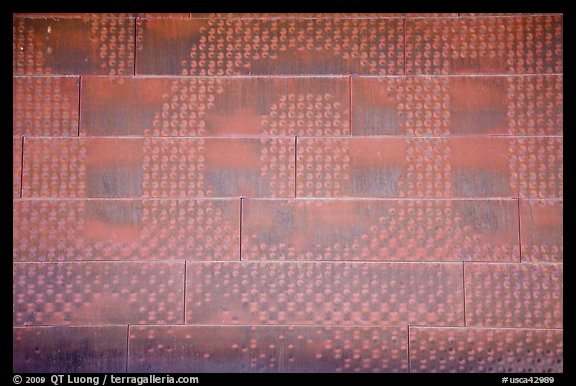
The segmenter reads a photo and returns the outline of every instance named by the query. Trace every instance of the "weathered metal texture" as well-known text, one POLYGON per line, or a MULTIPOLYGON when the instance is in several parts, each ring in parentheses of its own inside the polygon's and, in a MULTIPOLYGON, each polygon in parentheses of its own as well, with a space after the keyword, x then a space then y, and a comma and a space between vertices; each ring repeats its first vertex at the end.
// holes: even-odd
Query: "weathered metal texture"
POLYGON ((88 260, 165 260, 176 259, 199 260, 239 260, 240 200, 191 200, 187 199, 153 200, 103 200, 26 200, 13 202, 13 261, 65 261, 88 260))
POLYGON ((428 325, 463 325, 464 312, 462 278, 462 263, 363 263, 307 262, 303 263, 287 262, 241 262, 187 263, 186 324, 222 324, 317 325, 352 325, 356 326, 381 325, 401 326, 409 324, 428 325))
POLYGON ((173 20, 159 19, 137 20, 136 74, 214 75, 333 74, 362 74, 399 75, 404 73, 404 21, 400 18, 382 19, 211 19, 173 20))
POLYGON ((77 138, 73 139, 31 139, 26 142, 27 150, 24 157, 23 184, 24 197, 98 198, 175 197, 237 197, 241 196, 294 197, 295 169, 295 143, 293 138, 192 139, 94 138, 77 138))
POLYGON ((78 136, 79 98, 79 80, 75 77, 27 77, 19 76, 13 78, 13 135, 24 136, 53 136, 74 137, 78 136))
POLYGON ((552 328, 563 328, 563 264, 491 264, 465 263, 464 275, 466 303, 466 326, 501 327, 552 328))
POLYGON ((133 18, 120 18, 86 14, 80 18, 35 18, 13 17, 13 72, 18 75, 33 74, 51 75, 55 74, 96 75, 132 75, 134 70, 134 50, 135 38, 134 34, 135 22, 133 18))
POLYGON ((546 74, 563 72, 563 19, 561 15, 548 15, 544 16, 525 16, 478 18, 418 18, 406 20, 406 74, 546 74))
POLYGON ((354 110, 352 121, 352 135, 400 135, 423 136, 472 135, 563 135, 563 75, 530 75, 526 76, 493 76, 471 77, 458 76, 412 77, 352 77, 352 103, 354 110))
POLYGON ((520 261, 517 200, 301 200, 259 200, 247 199, 243 201, 242 232, 242 260, 305 260, 309 261, 328 260, 425 261, 520 261))
POLYGON ((81 136, 228 136, 341 136, 350 134, 349 113, 349 81, 344 78, 194 78, 123 78, 83 77, 81 136))
POLYGON ((17 198, 21 197, 22 161, 22 151, 23 139, 20 137, 13 137, 13 151, 12 155, 13 167, 13 198, 17 198))
POLYGON ((426 328, 410 327, 410 372, 493 373, 563 373, 563 330, 513 329, 448 328, 426 328))
POLYGON ((292 326, 130 326, 128 372, 293 372, 407 372, 407 327, 342 327, 292 326))
POLYGON ((563 262, 563 200, 520 200, 520 215, 522 251, 522 261, 535 262, 563 262))
POLYGON ((13 326, 56 325, 112 325, 135 324, 167 324, 182 323, 184 309, 184 262, 81 262, 77 263, 13 263, 13 326))
POLYGON ((23 327, 13 328, 13 373, 25 373, 29 372, 38 373, 120 373, 126 371, 127 345, 128 326, 94 326, 92 327, 23 327))
POLYGON ((346 138, 298 139, 297 154, 297 197, 398 197, 409 198, 518 197, 517 178, 518 161, 516 140, 504 138, 382 138, 346 138))
POLYGON ((535 138, 520 138, 513 142, 513 152, 517 157, 519 198, 563 198, 563 137, 537 137, 535 138))

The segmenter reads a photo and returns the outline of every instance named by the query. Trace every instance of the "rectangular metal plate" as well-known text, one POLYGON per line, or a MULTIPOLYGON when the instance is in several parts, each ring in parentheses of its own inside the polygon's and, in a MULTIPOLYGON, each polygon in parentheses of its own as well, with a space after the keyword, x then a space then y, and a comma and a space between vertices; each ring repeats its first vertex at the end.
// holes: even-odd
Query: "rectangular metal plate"
POLYGON ((522 249, 522 261, 535 262, 563 262, 563 200, 520 200, 520 214, 522 249))
POLYGON ((410 327, 410 371, 416 373, 446 372, 461 373, 563 373, 563 330, 511 329, 449 328, 426 328, 410 327))
POLYGON ((193 260, 239 260, 240 212, 240 199, 218 200, 207 199, 199 200, 180 199, 142 200, 99 200, 26 200, 13 202, 13 261, 64 261, 87 260, 135 260, 139 261, 180 259, 193 260))
POLYGON ((357 326, 378 325, 404 326, 408 324, 429 325, 464 325, 464 300, 461 263, 402 263, 266 262, 243 262, 201 263, 187 262, 186 323, 219 325, 226 324, 305 325, 353 325, 357 326))
POLYGON ((34 75, 38 74, 52 75, 56 74, 95 75, 132 75, 134 70, 135 19, 125 17, 109 17, 104 14, 83 14, 82 18, 35 18, 13 17, 13 73, 20 75, 34 75))
POLYGON ((498 327, 555 328, 563 328, 563 264, 491 264, 465 263, 466 326, 498 327))
POLYGON ((289 78, 172 78, 82 77, 82 120, 80 130, 80 136, 169 136, 173 137, 204 136, 341 136, 350 134, 349 81, 344 78, 305 78, 301 77, 289 78))
POLYGON ((362 260, 395 261, 519 261, 518 209, 516 200, 276 200, 244 199, 242 210, 242 260, 362 260))
POLYGON ((48 325, 82 325, 167 324, 182 323, 184 309, 184 262, 79 262, 75 263, 13 263, 13 326, 48 325))
POLYGON ((128 372, 259 372, 295 372, 302 373, 317 372, 322 373, 333 372, 407 372, 407 327, 354 327, 278 326, 130 326, 128 372))
POLYGON ((492 76, 472 77, 454 76, 416 77, 352 77, 352 103, 354 110, 352 121, 352 135, 373 135, 445 136, 450 135, 563 135, 563 75, 527 75, 525 76, 492 76))
POLYGON ((97 327, 23 327, 13 328, 13 373, 22 373, 31 372, 36 373, 120 373, 126 371, 127 345, 128 326, 99 326, 97 327))
POLYGON ((75 77, 29 77, 19 76, 13 78, 13 135, 26 136, 47 136, 74 137, 78 136, 79 102, 79 79, 75 77))

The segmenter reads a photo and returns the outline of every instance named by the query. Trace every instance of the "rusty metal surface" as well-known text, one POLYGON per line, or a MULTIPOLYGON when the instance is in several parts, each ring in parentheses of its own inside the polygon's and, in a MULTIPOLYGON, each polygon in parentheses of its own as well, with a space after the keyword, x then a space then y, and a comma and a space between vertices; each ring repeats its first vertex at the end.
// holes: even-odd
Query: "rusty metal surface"
POLYGON ((242 260, 361 260, 396 261, 520 261, 517 217, 517 200, 467 200, 463 201, 445 200, 375 200, 344 201, 340 200, 259 200, 245 199, 243 203, 242 230, 242 260))
POLYGON ((536 138, 521 138, 513 143, 513 150, 517 156, 519 198, 563 198, 563 137, 538 137, 536 138))
POLYGON ((163 260, 176 259, 199 260, 239 260, 239 234, 240 200, 181 200, 25 200, 13 202, 13 261, 65 261, 88 260, 163 260))
POLYGON ((80 373, 122 372, 126 371, 127 344, 126 346, 127 326, 107 326, 105 327, 25 327, 13 328, 13 372, 18 373, 32 372, 37 373, 80 373))
POLYGON ((52 325, 73 325, 170 324, 183 322, 184 274, 184 262, 84 262, 80 263, 13 263, 13 326, 52 325))
POLYGON ((348 18, 369 19, 374 19, 396 17, 456 17, 459 13, 192 13, 191 18, 208 19, 218 18, 231 19, 344 19, 348 18))
POLYGON ((520 200, 520 216, 522 248, 522 261, 533 262, 563 262, 563 200, 520 200))
POLYGON ((326 325, 386 325, 399 326, 408 324, 429 325, 463 325, 464 310, 462 280, 462 263, 404 263, 266 262, 241 262, 187 263, 186 324, 258 324, 281 325, 313 324, 326 325))
POLYGON ((474 18, 426 18, 406 19, 406 74, 489 74, 493 73, 508 74, 543 74, 563 72, 563 19, 561 15, 547 15, 545 16, 529 16, 474 18))
POLYGON ((236 19, 148 20, 137 19, 136 74, 207 75, 335 74, 363 74, 398 75, 404 72, 404 24, 402 18, 388 19, 236 19))
POLYGON ((515 329, 444 328, 426 328, 410 327, 410 372, 427 372, 500 373, 563 373, 563 330, 515 329))
POLYGON ((294 197, 295 144, 293 138, 256 139, 244 138, 240 139, 224 138, 195 139, 89 138, 70 139, 30 139, 26 141, 27 150, 24 156, 23 179, 23 197, 100 198, 162 197, 236 197, 241 196, 294 197))
POLYGON ((428 136, 465 135, 561 135, 563 130, 563 75, 532 75, 530 76, 497 76, 469 77, 458 76, 444 77, 352 77, 352 103, 354 110, 352 121, 352 135, 395 135, 428 136))
POLYGON ((329 327, 307 326, 221 326, 217 327, 203 326, 130 326, 128 372, 303 372, 407 372, 407 327, 329 327))
POLYGON ((13 17, 13 74, 40 74, 51 75, 56 74, 129 75, 133 74, 134 66, 134 47, 135 41, 134 32, 135 20, 128 18, 112 18, 104 16, 86 14, 80 18, 35 18, 13 17))
POLYGON ((22 167, 22 147, 23 141, 21 137, 13 137, 13 151, 12 155, 13 167, 13 198, 19 198, 21 195, 21 189, 22 167))
POLYGON ((65 136, 74 137, 78 135, 79 97, 79 80, 75 77, 25 77, 19 76, 13 78, 13 135, 28 136, 65 136))
POLYGON ((307 139, 298 138, 297 155, 297 197, 424 197, 428 198, 469 197, 517 197, 517 162, 515 140, 504 138, 368 138, 346 138, 307 139))
POLYGON ((83 77, 80 136, 134 135, 141 136, 335 136, 349 135, 349 81, 344 78, 216 78, 120 78, 83 77))
POLYGON ((465 263, 465 270, 466 320, 467 326, 500 327, 553 328, 563 328, 563 264, 491 264, 465 263))

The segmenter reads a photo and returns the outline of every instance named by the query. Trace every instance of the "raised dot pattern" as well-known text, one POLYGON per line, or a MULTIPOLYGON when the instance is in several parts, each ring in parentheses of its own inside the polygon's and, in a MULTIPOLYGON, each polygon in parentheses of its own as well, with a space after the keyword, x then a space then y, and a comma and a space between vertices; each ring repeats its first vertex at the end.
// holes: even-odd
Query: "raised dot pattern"
POLYGON ((562 328, 562 306, 563 268, 561 264, 494 264, 486 265, 470 264, 465 266, 466 306, 466 320, 468 326, 499 327, 562 328))
POLYGON ((186 323, 191 324, 308 324, 375 325, 424 324, 429 325, 463 325, 462 268, 460 264, 365 263, 360 264, 340 263, 223 263, 215 262, 210 264, 200 263, 188 264, 187 280, 189 291, 186 301, 186 323))
POLYGON ((523 232, 522 239, 522 261, 533 262, 546 262, 563 263, 563 201, 559 200, 531 200, 529 201, 522 201, 521 205, 524 205, 525 210, 521 214, 521 227, 523 232))
POLYGON ((145 347, 130 362, 129 371, 145 371, 155 368, 174 368, 178 371, 258 372, 407 372, 408 368, 406 351, 407 339, 406 328, 334 327, 274 326, 248 326, 204 327, 188 326, 154 327, 135 326, 130 328, 130 346, 145 347))
POLYGON ((369 74, 397 74, 403 71, 403 25, 401 19, 376 20, 335 19, 299 20, 241 20, 208 19, 199 29, 200 35, 198 42, 192 45, 189 59, 183 60, 182 75, 238 75, 258 73, 267 75, 270 70, 269 65, 290 52, 297 55, 312 51, 321 53, 328 52, 334 55, 334 60, 342 60, 346 71, 359 71, 369 74))
POLYGON ((298 139, 297 154, 298 163, 297 164, 297 197, 303 196, 308 197, 337 197, 342 195, 350 181, 350 147, 348 141, 339 139, 331 139, 327 138, 322 140, 312 139, 298 139))
POLYGON ((67 202, 63 201, 21 201, 13 203, 13 261, 52 261, 73 260, 85 258, 91 258, 85 255, 85 244, 83 236, 85 223, 84 219, 86 202, 82 201, 67 202))
POLYGON ((405 135, 428 136, 441 136, 450 134, 450 109, 449 78, 421 78, 409 77, 407 78, 382 78, 378 80, 396 102, 395 110, 399 126, 405 135))
POLYGON ((493 373, 563 373, 563 332, 558 330, 516 329, 436 328, 410 328, 410 372, 493 373))
POLYGON ((98 56, 101 73, 111 75, 132 75, 134 66, 134 23, 133 19, 125 17, 109 17, 105 14, 93 14, 82 17, 82 21, 90 26, 89 41, 94 49, 97 47, 98 56))
MULTIPOLYGON (((262 224, 255 231, 248 225, 244 224, 244 234, 242 242, 242 255, 244 259, 253 260, 346 261, 360 260, 389 261, 508 261, 512 259, 518 260, 519 247, 517 242, 504 242, 499 239, 492 240, 493 232, 504 232, 509 230, 497 227, 491 230, 497 210, 502 210, 500 206, 492 205, 478 215, 467 219, 464 214, 477 204, 473 202, 454 202, 450 200, 404 200, 371 202, 370 217, 353 217, 354 213, 366 211, 366 207, 360 204, 347 207, 346 212, 350 213, 349 221, 360 224, 354 230, 362 229, 361 235, 356 237, 343 238, 333 243, 327 243, 312 236, 314 240, 298 247, 294 243, 290 238, 281 237, 279 243, 270 242, 276 237, 276 229, 283 226, 288 222, 292 228, 318 227, 307 210, 312 207, 335 211, 339 201, 310 201, 289 200, 280 202, 274 210, 275 215, 284 214, 288 219, 277 219, 262 232, 262 224), (484 231, 479 230, 483 227, 488 228, 484 231)), ((350 223, 343 223, 339 231, 343 232, 351 227, 350 223)), ((327 229, 337 231, 338 227, 331 224, 327 229)))
POLYGON ((260 158, 262 165, 260 169, 260 176, 263 181, 268 181, 270 197, 293 197, 295 188, 294 181, 295 165, 293 159, 295 148, 294 142, 281 139, 261 139, 260 158))
POLYGON ((23 197, 58 197, 81 198, 85 197, 86 183, 86 166, 87 150, 86 143, 73 139, 62 139, 54 142, 49 139, 34 139, 25 141, 26 152, 24 157, 23 180, 23 197))
POLYGON ((508 133, 518 135, 561 135, 563 131, 563 76, 542 76, 533 76, 507 77, 507 111, 508 133))
POLYGON ((46 59, 43 52, 43 42, 37 38, 33 25, 27 18, 15 18, 13 24, 13 72, 19 74, 51 74, 53 70, 45 65, 46 59))
POLYGON ((561 73, 563 68, 562 55, 563 50, 562 39, 563 31, 561 15, 549 16, 473 18, 451 19, 415 19, 407 21, 406 74, 435 74, 501 72, 516 74, 561 73))
POLYGON ((406 151, 406 173, 399 178, 398 185, 398 194, 403 197, 453 197, 452 190, 450 157, 451 151, 448 139, 408 139, 406 151))
POLYGON ((31 325, 78 325, 108 323, 113 324, 164 324, 181 322, 183 309, 181 299, 183 288, 183 264, 167 263, 148 263, 144 264, 124 263, 53 263, 47 264, 25 263, 14 263, 13 268, 13 322, 14 326, 31 325), (175 275, 179 270, 182 275, 175 275))
POLYGON ((209 134, 206 129, 206 124, 205 117, 207 112, 214 108, 216 96, 224 92, 223 82, 219 79, 181 79, 173 80, 170 89, 170 93, 163 95, 163 102, 161 111, 156 113, 151 127, 144 130, 144 136, 201 136, 209 134))
POLYGON ((563 138, 559 137, 553 138, 523 138, 515 140, 514 145, 514 150, 517 155, 518 165, 518 185, 521 198, 563 198, 563 138))
POLYGON ((273 103, 270 107, 270 112, 262 118, 262 134, 276 136, 340 136, 349 134, 349 110, 342 111, 341 103, 335 99, 333 94, 329 93, 320 94, 316 93, 291 93, 287 95, 281 95, 277 102, 273 103))
POLYGON ((142 220, 143 227, 140 236, 138 254, 137 258, 141 259, 149 256, 158 259, 164 259, 181 258, 189 260, 238 260, 239 232, 232 222, 240 210, 233 212, 231 205, 226 205, 227 201, 189 200, 145 200, 143 205, 142 220))
POLYGON ((78 99, 72 100, 70 98, 76 90, 69 87, 70 78, 50 77, 14 77, 13 82, 13 94, 14 98, 13 105, 13 135, 60 136, 78 136, 78 113, 77 109, 78 99))
POLYGON ((209 196, 211 192, 204 179, 204 173, 206 168, 205 157, 205 139, 191 140, 179 140, 181 141, 150 139, 146 138, 144 142, 143 153, 143 191, 144 197, 200 197, 209 196))

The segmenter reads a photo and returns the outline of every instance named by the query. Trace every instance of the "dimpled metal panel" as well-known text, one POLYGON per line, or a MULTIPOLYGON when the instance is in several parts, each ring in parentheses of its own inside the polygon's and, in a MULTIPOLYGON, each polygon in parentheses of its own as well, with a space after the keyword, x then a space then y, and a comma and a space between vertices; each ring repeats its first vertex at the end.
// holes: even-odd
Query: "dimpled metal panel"
POLYGON ((418 328, 410 327, 410 366, 411 372, 418 372, 511 373, 563 373, 563 330, 513 329, 441 328, 418 328))
POLYGON ((279 136, 340 136, 349 134, 349 99, 348 80, 343 78, 234 78, 230 79, 194 78, 117 78, 83 77, 81 136, 117 135, 172 136, 234 136, 238 135, 279 136))
POLYGON ((130 18, 111 18, 104 14, 85 14, 80 18, 33 18, 13 17, 13 74, 60 74, 129 75, 133 74, 134 64, 134 28, 135 20, 130 18))
POLYGON ((474 18, 427 18, 406 20, 406 74, 474 74, 493 73, 526 74, 563 73, 563 20, 561 15, 547 15, 543 16, 474 18))
POLYGON ((294 197, 294 158, 295 144, 293 138, 255 139, 225 139, 212 138, 208 139, 144 139, 143 192, 145 197, 226 197, 236 196, 294 197))
POLYGON ((39 200, 16 201, 13 205, 13 261, 135 260, 160 260, 177 259, 200 260, 238 260, 240 200, 182 200, 39 200))
POLYGON ((518 175, 519 197, 524 198, 563 198, 563 137, 539 137, 537 138, 522 138, 518 139, 512 143, 512 150, 517 160, 518 170, 518 175))
POLYGON ((13 77, 13 135, 40 136, 55 136, 76 137, 78 132, 79 81, 74 77, 13 77))
POLYGON ((17 373, 24 372, 47 373, 71 373, 124 372, 126 368, 127 347, 126 346, 127 326, 106 326, 104 327, 31 327, 13 328, 13 371, 17 373))
POLYGON ((152 324, 168 324, 181 323, 183 319, 184 275, 184 262, 178 263, 150 262, 143 263, 123 262, 81 262, 77 263, 13 263, 13 326, 45 325, 152 324))
POLYGON ((294 19, 210 19, 184 20, 137 20, 137 49, 136 74, 210 75, 326 74, 344 74, 353 73, 386 75, 391 74, 402 74, 404 69, 404 25, 402 19, 316 19, 312 20, 294 19))
POLYGON ((520 200, 520 209, 522 252, 522 261, 537 262, 563 262, 563 200, 520 200))
POLYGON ((517 197, 517 147, 513 139, 501 138, 362 138, 298 139, 297 154, 297 197, 431 197, 443 198, 454 197, 517 197))
POLYGON ((86 185, 86 157, 87 149, 84 142, 77 139, 36 139, 25 139, 26 152, 23 161, 23 197, 84 197, 86 185))
POLYGON ((458 263, 317 263, 311 262, 301 263, 287 262, 259 263, 241 262, 187 263, 186 324, 259 324, 282 325, 290 324, 353 325, 404 325, 408 324, 431 325, 463 325, 463 310, 462 265, 458 263))
POLYGON ((365 19, 369 18, 374 19, 396 17, 419 17, 423 16, 430 17, 454 17, 458 16, 458 13, 280 13, 196 13, 192 13, 191 18, 210 19, 216 18, 237 19, 354 19, 356 18, 365 19))
POLYGON ((128 372, 135 372, 274 372, 407 372, 407 327, 329 327, 307 326, 221 326, 217 327, 199 326, 130 326, 128 372))
POLYGON ((466 318, 467 326, 504 327, 562 328, 563 308, 563 266, 559 264, 489 264, 465 263, 465 276, 466 318))
POLYGON ((21 194, 22 162, 22 149, 23 139, 20 137, 13 137, 13 151, 12 155, 13 163, 13 198, 20 198, 21 194))
POLYGON ((561 135, 563 130, 563 77, 559 75, 531 75, 533 76, 437 77, 394 77, 380 78, 356 77, 352 79, 354 115, 352 121, 352 135, 399 135, 422 136, 471 135, 561 135))
POLYGON ((23 197, 30 197, 97 198, 118 197, 142 197, 142 139, 85 139, 81 138, 65 139, 34 139, 26 140, 26 150, 24 160, 23 183, 23 197))
POLYGON ((101 198, 160 197, 235 197, 241 196, 294 197, 295 143, 293 138, 244 138, 240 139, 224 138, 193 139, 157 138, 87 138, 59 139, 31 139, 26 141, 23 176, 24 197, 101 198))
POLYGON ((352 201, 330 200, 255 200, 247 199, 243 201, 242 248, 242 260, 356 260, 403 261, 519 261, 517 200, 486 201, 468 200, 464 201, 444 200, 366 200, 352 201))

